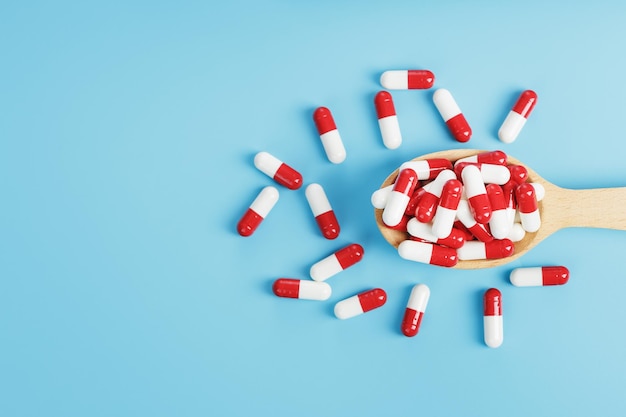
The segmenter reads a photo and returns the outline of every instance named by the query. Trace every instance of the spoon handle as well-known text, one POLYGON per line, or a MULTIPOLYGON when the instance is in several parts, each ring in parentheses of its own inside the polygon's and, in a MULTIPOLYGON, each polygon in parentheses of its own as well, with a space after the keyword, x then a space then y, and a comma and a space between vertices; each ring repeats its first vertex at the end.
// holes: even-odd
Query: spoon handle
POLYGON ((562 189, 563 193, 560 202, 563 212, 562 217, 563 223, 563 227, 582 227, 603 228, 621 230, 626 230, 626 187, 618 188, 606 188, 579 190, 562 189))

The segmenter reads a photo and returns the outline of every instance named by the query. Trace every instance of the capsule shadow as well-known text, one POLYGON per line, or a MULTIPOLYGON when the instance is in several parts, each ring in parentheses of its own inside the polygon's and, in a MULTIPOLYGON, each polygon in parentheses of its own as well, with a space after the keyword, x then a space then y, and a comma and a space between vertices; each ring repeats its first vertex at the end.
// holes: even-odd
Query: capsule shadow
POLYGON ((484 346, 484 332, 483 313, 484 315, 483 306, 483 300, 485 292, 488 288, 482 288, 474 292, 474 302, 472 303, 472 307, 473 311, 472 316, 476 318, 475 321, 475 335, 477 343, 484 346))

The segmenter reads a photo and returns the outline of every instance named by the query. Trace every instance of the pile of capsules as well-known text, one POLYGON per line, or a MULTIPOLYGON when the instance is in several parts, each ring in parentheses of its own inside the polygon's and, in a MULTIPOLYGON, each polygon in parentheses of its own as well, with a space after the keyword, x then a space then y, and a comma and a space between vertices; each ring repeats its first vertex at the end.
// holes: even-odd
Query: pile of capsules
MULTIPOLYGON (((460 260, 492 259, 510 256, 514 250, 514 243, 522 239, 526 232, 536 232, 541 226, 538 204, 546 192, 541 184, 528 182, 528 172, 523 166, 507 163, 507 155, 501 151, 491 151, 453 161, 442 159, 408 161, 401 165, 395 183, 372 193, 371 201, 375 208, 382 209, 382 221, 387 227, 407 233, 408 238, 398 245, 399 256, 409 260, 451 268, 460 260)), ((361 261, 364 251, 361 245, 353 243, 316 262, 310 269, 311 280, 280 278, 273 283, 273 292, 280 297, 326 301, 331 295, 331 287, 324 281, 361 261)), ((314 183, 306 186, 305 195, 321 234, 331 241, 339 236, 340 226, 322 185, 314 183)), ((342 163, 346 157, 346 151, 332 114, 327 107, 319 107, 312 113, 327 159, 334 164, 342 163)), ((433 101, 453 137, 460 142, 467 142, 473 132, 450 92, 440 87, 433 93, 433 101)), ((397 149, 403 141, 391 93, 383 90, 377 93, 374 100, 383 144, 390 149, 397 149)), ((562 265, 513 269, 509 277, 514 286, 541 286, 566 284, 570 272, 562 265)), ((267 186, 260 192, 239 221, 237 228, 241 236, 251 236, 280 198, 277 187, 267 186)), ((498 136, 503 143, 513 143, 521 131, 537 100, 536 92, 528 89, 521 94, 499 129, 498 136)), ((254 166, 286 189, 297 190, 303 185, 302 174, 268 152, 259 152, 254 159, 254 166)), ((489 288, 484 295, 484 333, 486 346, 497 347, 503 342, 502 295, 497 288, 489 288)), ((339 301, 334 308, 335 317, 346 320, 386 304, 387 296, 383 289, 375 288, 339 301)), ((434 83, 434 74, 427 70, 396 70, 384 72, 379 80, 387 90, 431 89, 434 83)), ((430 289, 424 284, 417 284, 412 289, 401 325, 402 333, 409 337, 417 335, 430 295, 430 289)))

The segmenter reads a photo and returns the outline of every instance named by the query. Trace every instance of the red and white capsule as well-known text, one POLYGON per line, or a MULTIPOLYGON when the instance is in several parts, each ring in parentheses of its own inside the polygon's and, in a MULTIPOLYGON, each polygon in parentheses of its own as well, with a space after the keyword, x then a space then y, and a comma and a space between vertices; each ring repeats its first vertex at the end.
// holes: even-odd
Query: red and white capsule
POLYGON ((415 213, 415 217, 421 222, 427 223, 431 221, 435 214, 444 185, 448 181, 457 178, 452 170, 442 170, 434 180, 423 187, 424 192, 423 196, 419 199, 415 213))
POLYGON ((379 126, 384 145, 389 149, 396 149, 402 144, 402 137, 398 119, 393 101, 392 95, 386 91, 379 91, 375 97, 375 104, 379 126))
POLYGON ((478 153, 478 154, 458 159, 455 163, 454 166, 464 162, 481 163, 500 165, 507 165, 507 156, 505 152, 498 150, 495 151, 491 151, 478 153))
POLYGON ((541 227, 541 220, 539 211, 534 186, 529 183, 522 183, 515 189, 518 212, 519 210, 521 224, 525 231, 530 232, 535 232, 541 227))
POLYGON ((407 232, 414 237, 422 240, 457 249, 462 246, 466 240, 466 236, 464 232, 455 227, 453 227, 449 235, 444 238, 439 238, 433 233, 431 224, 419 222, 416 218, 412 218, 408 221, 407 228, 407 232))
POLYGON ((400 170, 407 168, 413 169, 416 173, 419 180, 430 180, 435 179, 443 170, 452 170, 452 163, 448 159, 440 158, 431 158, 433 159, 419 160, 413 160, 405 162, 400 166, 400 170))
POLYGON ((458 142, 466 142, 470 140, 472 133, 472 131, 468 123, 452 95, 447 89, 439 88, 441 89, 436 90, 433 96, 434 103, 452 135, 458 142))
POLYGON ((414 337, 419 331, 420 325, 428 303, 430 295, 430 290, 428 286, 424 284, 418 284, 413 287, 407 304, 402 322, 401 329, 403 334, 408 337, 414 337))
POLYGON ((383 306, 386 302, 387 298, 386 292, 380 288, 376 288, 358 294, 338 302, 334 308, 334 314, 339 319, 346 319, 354 317, 383 306))
POLYGON ((275 295, 280 297, 323 301, 330 298, 332 291, 331 287, 326 283, 307 280, 303 280, 288 278, 278 278, 273 284, 272 288, 275 295))
POLYGON ((505 143, 510 143, 514 142, 524 126, 536 103, 537 99, 537 94, 531 90, 525 90, 519 97, 512 109, 508 114, 498 132, 499 139, 505 143))
POLYGON ((350 244, 314 264, 310 269, 310 276, 315 281, 324 281, 359 262, 362 258, 364 253, 363 247, 358 244, 350 244))
POLYGON ((246 237, 252 235, 261 223, 267 216, 279 199, 279 192, 274 186, 268 186, 263 188, 244 214, 238 223, 237 228, 239 235, 246 237))
POLYGON ((486 191, 485 185, 482 178, 482 175, 478 167, 474 165, 466 165, 462 171, 461 175, 470 209, 475 219, 478 223, 485 224, 490 220, 492 211, 486 191))
POLYGON ((382 219, 385 224, 392 227, 397 225, 401 222, 410 199, 418 183, 417 175, 412 169, 406 168, 399 172, 399 174, 394 184, 392 191, 389 195, 384 209, 382 215, 382 219))
POLYGON ((461 248, 457 249, 457 252, 459 260, 473 260, 496 259, 506 258, 513 255, 515 248, 513 243, 510 239, 495 240, 495 239, 489 242, 473 241, 466 242, 461 248))
MULTIPOLYGON (((446 267, 453 267, 458 263, 457 249, 446 247, 431 243, 409 240, 405 240, 400 243, 398 247, 398 254, 404 259, 422 263, 446 267)), ((468 243, 467 241, 464 246, 468 243)))
POLYGON ((513 285, 518 287, 535 286, 544 286, 563 285, 567 283, 569 279, 569 270, 563 266, 546 266, 542 267, 535 267, 517 268, 510 272, 510 281, 513 285))
POLYGON ((327 107, 319 107, 314 111, 313 118, 319 134, 325 152, 329 161, 335 164, 342 163, 346 158, 346 151, 340 135, 331 112, 327 107))
POLYGON ((463 199, 459 202, 457 210, 457 217, 460 221, 474 237, 483 242, 489 242, 493 240, 493 237, 483 224, 478 223, 475 219, 472 213, 467 200, 463 199))
POLYGON ((297 171, 277 158, 265 151, 256 154, 254 161, 256 168, 274 180, 279 184, 293 190, 299 189, 302 185, 303 181, 302 175, 297 171))
POLYGON ((392 70, 383 72, 380 78, 380 82, 383 87, 390 90, 424 89, 432 88, 435 80, 434 74, 428 70, 392 70))
POLYGON ((485 293, 483 298, 484 336, 485 343, 488 347, 497 348, 503 343, 503 327, 502 304, 502 296, 500 291, 495 288, 490 288, 485 293))
POLYGON ((486 184, 493 183, 501 185, 507 183, 510 179, 511 173, 507 167, 507 166, 502 165, 481 163, 464 162, 455 164, 454 169, 455 173, 460 177, 463 170, 466 166, 471 165, 478 167, 482 177, 482 181, 486 184))
POLYGON ((316 183, 312 183, 305 189, 305 195, 317 224, 323 236, 327 239, 331 240, 337 238, 340 232, 340 227, 335 214, 322 186, 316 183))
POLYGON ((492 210, 492 215, 489 221, 490 232, 495 239, 503 239, 507 237, 513 224, 512 219, 507 211, 507 199, 502 189, 503 188, 496 184, 488 184, 486 187, 487 194, 489 199, 492 210))
POLYGON ((437 209, 433 218, 432 231, 435 236, 440 239, 446 238, 451 233, 456 216, 458 205, 460 201, 463 188, 463 186, 461 182, 455 179, 450 179, 444 185, 437 209))

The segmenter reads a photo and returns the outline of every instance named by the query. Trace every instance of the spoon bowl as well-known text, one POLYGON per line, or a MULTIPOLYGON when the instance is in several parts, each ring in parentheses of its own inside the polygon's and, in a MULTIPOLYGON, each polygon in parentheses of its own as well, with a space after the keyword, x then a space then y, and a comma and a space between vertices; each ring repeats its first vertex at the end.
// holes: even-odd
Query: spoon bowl
MULTIPOLYGON (((563 228, 576 227, 606 228, 620 230, 626 230, 626 187, 579 190, 562 188, 549 182, 540 176, 532 169, 515 158, 508 156, 508 164, 522 165, 528 170, 528 182, 540 183, 545 189, 545 196, 538 204, 541 220, 541 226, 537 232, 526 233, 523 239, 515 243, 515 250, 513 255, 505 258, 488 260, 459 260, 454 268, 461 269, 477 269, 495 267, 508 263, 522 256, 550 235, 563 228)), ((375 217, 377 225, 383 237, 396 249, 400 243, 409 237, 408 233, 388 228, 382 221, 382 209, 375 209, 375 217)), ((437 152, 419 156, 413 160, 441 158, 448 159, 453 163, 459 159, 485 152, 484 150, 458 149, 437 152)), ((399 173, 397 168, 384 181, 380 188, 393 184, 399 173)))

